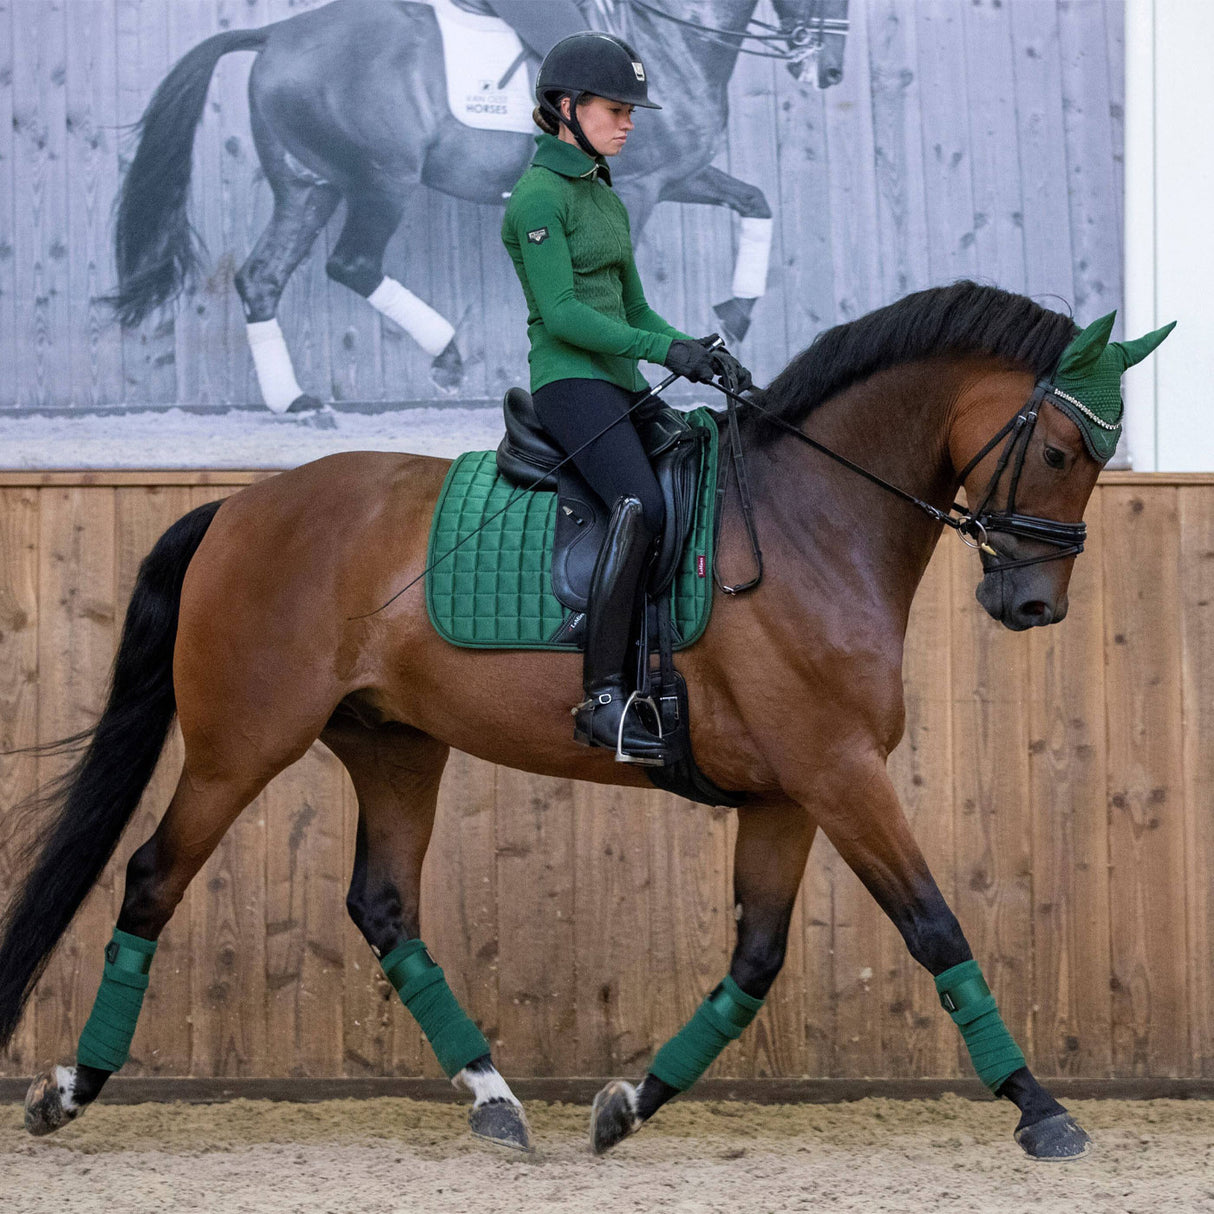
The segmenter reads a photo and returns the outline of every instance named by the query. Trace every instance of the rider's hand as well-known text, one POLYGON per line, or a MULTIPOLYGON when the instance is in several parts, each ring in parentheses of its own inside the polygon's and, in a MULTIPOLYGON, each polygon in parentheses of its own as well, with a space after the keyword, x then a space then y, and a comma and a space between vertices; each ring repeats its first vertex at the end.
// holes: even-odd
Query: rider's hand
MULTIPOLYGON (((736 392, 743 393, 753 386, 753 379, 749 370, 722 345, 708 350, 716 372, 724 379, 727 386, 732 386, 736 392)), ((698 339, 696 343, 706 348, 712 347, 713 343, 719 341, 719 336, 714 333, 698 339)))
POLYGON ((664 365, 671 370, 693 382, 704 383, 710 382, 718 372, 710 352, 695 341, 679 339, 672 341, 664 365))

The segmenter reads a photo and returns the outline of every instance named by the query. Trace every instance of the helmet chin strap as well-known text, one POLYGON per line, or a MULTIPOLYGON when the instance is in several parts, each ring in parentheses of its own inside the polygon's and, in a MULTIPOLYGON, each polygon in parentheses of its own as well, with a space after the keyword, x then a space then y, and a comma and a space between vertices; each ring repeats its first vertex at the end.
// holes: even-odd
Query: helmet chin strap
POLYGON ((560 124, 567 128, 573 135, 578 147, 585 153, 593 158, 597 158, 599 154, 593 147, 585 136, 576 115, 578 102, 582 95, 580 91, 566 94, 570 100, 570 115, 567 119, 557 105, 549 104, 548 108, 560 124))

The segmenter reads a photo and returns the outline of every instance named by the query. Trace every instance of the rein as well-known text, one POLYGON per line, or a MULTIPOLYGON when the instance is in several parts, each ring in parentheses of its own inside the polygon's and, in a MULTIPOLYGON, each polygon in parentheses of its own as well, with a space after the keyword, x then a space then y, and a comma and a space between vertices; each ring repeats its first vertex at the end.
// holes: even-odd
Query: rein
POLYGON ((703 25, 697 22, 677 17, 642 0, 629 0, 630 6, 675 24, 693 29, 718 45, 730 47, 741 54, 790 62, 804 62, 820 51, 828 34, 847 35, 850 25, 848 18, 827 18, 819 0, 807 22, 786 29, 752 17, 742 30, 734 30, 703 25), (795 48, 788 51, 751 49, 744 45, 747 40, 764 44, 788 43, 795 48), (752 26, 772 32, 766 33, 750 32, 752 26))
MULTIPOLYGON (((889 482, 814 439, 753 400, 715 381, 712 385, 726 395, 732 460, 739 479, 739 497, 758 574, 748 582, 729 587, 717 578, 723 592, 737 594, 758 585, 762 576, 762 559, 753 518, 753 507, 746 483, 736 414, 738 403, 755 410, 814 449, 923 512, 936 523, 954 529, 965 544, 995 558, 1005 556, 991 545, 988 538, 991 533, 1004 534, 1054 546, 1057 551, 984 565, 985 573, 1000 572, 1078 555, 1084 548, 1087 526, 1082 522, 1075 524, 1015 513, 1015 495, 1041 402, 1052 394, 1052 385, 1040 380, 1025 405, 985 444, 958 475, 960 485, 971 472, 1002 440, 1007 439, 995 470, 982 493, 978 506, 971 510, 954 501, 946 512, 889 482), (987 509, 1010 463, 1013 467, 1004 510, 987 509)), ((726 483, 718 491, 718 510, 723 508, 726 483)))

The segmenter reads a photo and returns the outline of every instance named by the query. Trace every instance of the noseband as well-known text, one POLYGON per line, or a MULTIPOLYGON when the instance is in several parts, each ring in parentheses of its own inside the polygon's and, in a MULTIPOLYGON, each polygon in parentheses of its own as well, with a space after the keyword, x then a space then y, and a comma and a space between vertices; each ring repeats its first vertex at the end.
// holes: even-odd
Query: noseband
POLYGON ((971 471, 1006 437, 1005 444, 994 472, 987 484, 975 509, 969 511, 955 502, 950 510, 960 513, 960 519, 944 518, 945 522, 956 527, 963 541, 991 556, 1001 556, 988 542, 988 535, 999 533, 1051 545, 1058 550, 1027 558, 984 563, 985 572, 1000 572, 1078 555, 1084 550, 1086 526, 1083 522, 1072 524, 1015 512, 1015 498, 1029 443, 1038 418, 1040 405, 1051 393, 1051 384, 1040 380, 1026 404, 971 460, 958 476, 962 485, 971 471), (1012 467, 1005 508, 996 511, 988 508, 1010 463, 1012 467))
MULTIPOLYGON (((1056 549, 1036 556, 1010 560, 983 560, 984 573, 1001 572, 1079 555, 1086 541, 1086 523, 1068 523, 1015 512, 1016 493, 1041 403, 1054 392, 1051 384, 1040 380, 1021 410, 983 446, 959 474, 958 483, 963 485, 967 476, 1002 441, 1006 440, 995 470, 982 493, 977 508, 970 510, 955 501, 946 512, 890 483, 815 440, 754 401, 715 381, 713 385, 727 397, 733 471, 738 481, 741 505, 756 565, 756 576, 746 583, 730 586, 717 579, 725 593, 739 593, 758 585, 762 577, 762 557, 753 521, 753 509, 745 472, 736 415, 739 402, 755 410, 819 452, 926 513, 936 523, 953 528, 968 546, 980 550, 987 558, 1004 556, 988 542, 991 534, 1003 534, 1049 545, 1056 549), (1005 508, 999 510, 988 508, 1010 464, 1011 472, 1005 508)), ((727 492, 728 473, 718 488, 718 512, 727 492)))

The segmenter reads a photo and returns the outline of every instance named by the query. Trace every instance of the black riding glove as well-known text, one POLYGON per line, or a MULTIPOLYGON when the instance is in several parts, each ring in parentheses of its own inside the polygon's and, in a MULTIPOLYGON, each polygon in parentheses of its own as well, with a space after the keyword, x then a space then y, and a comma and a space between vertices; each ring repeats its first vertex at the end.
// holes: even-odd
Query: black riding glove
POLYGON ((709 383, 717 373, 717 369, 708 350, 695 341, 678 339, 671 342, 664 364, 669 369, 693 382, 709 383))
MULTIPOLYGON (((753 379, 749 370, 722 345, 708 351, 716 373, 726 381, 726 386, 733 386, 730 377, 734 377, 736 384, 735 391, 743 393, 753 386, 753 379)), ((697 344, 707 348, 720 339, 716 333, 697 339, 697 344)))

